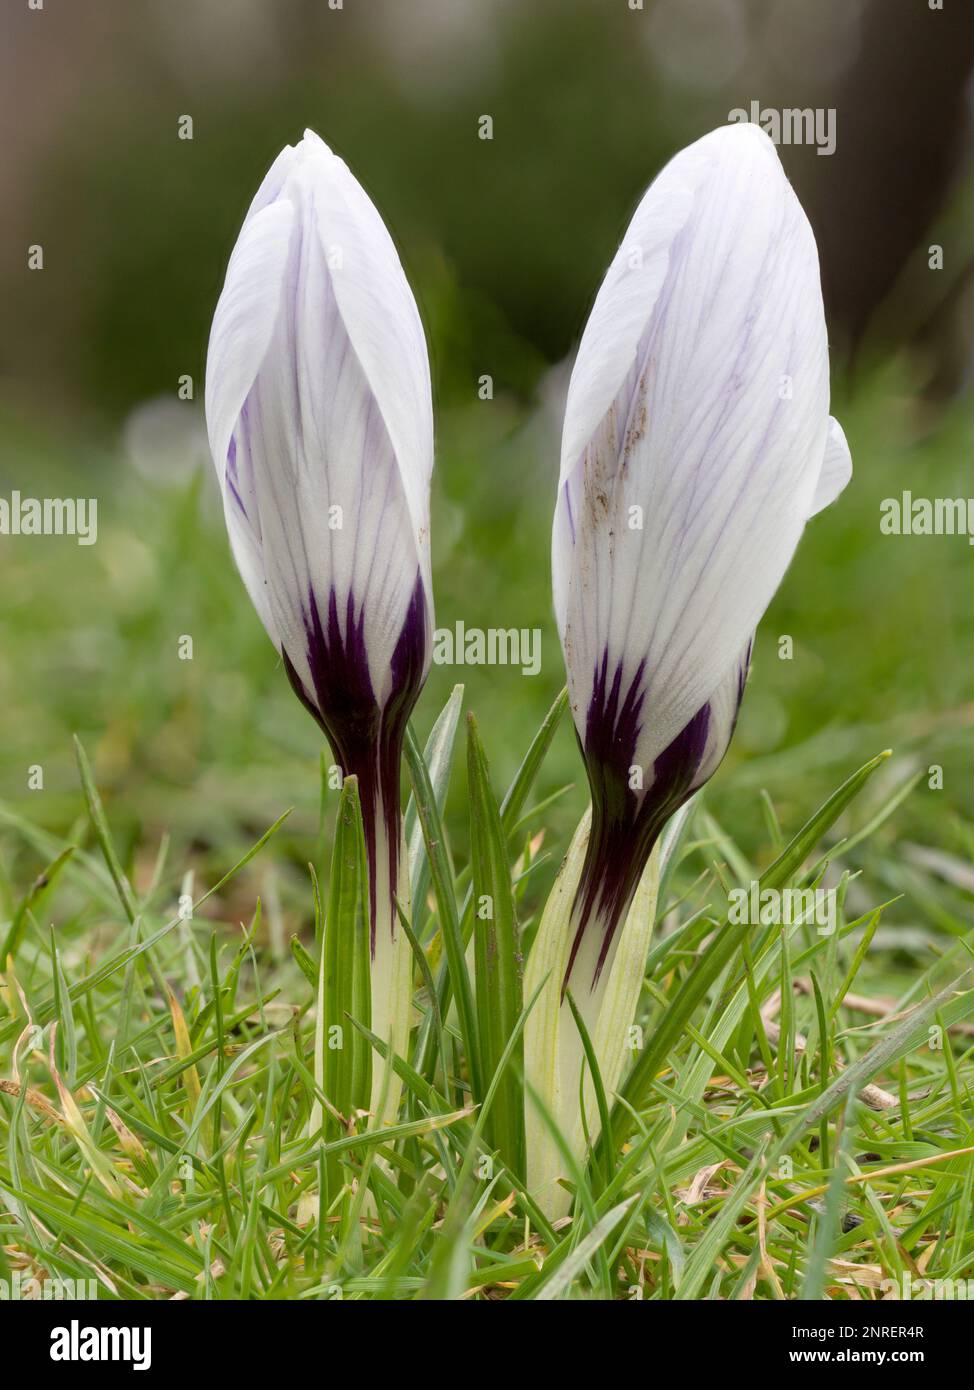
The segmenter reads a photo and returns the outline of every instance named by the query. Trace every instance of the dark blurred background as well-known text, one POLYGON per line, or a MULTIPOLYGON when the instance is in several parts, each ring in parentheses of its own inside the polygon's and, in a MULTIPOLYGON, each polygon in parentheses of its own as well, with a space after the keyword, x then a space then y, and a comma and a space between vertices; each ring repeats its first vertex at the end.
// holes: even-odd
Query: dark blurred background
POLYGON ((339 10, 317 0, 48 0, 38 12, 17 0, 5 6, 0 92, 5 151, 2 193, 4 361, 8 398, 62 415, 83 410, 109 423, 186 372, 201 375, 210 314, 246 202, 275 153, 310 124, 346 158, 391 223, 414 281, 432 337, 438 398, 445 404, 468 397, 471 379, 493 366, 497 386, 529 399, 546 367, 569 353, 608 259, 647 180, 669 155, 743 106, 835 108, 837 148, 825 158, 812 147, 782 147, 781 155, 818 235, 831 329, 842 355, 855 349, 894 290, 898 314, 885 324, 879 347, 924 346, 924 374, 946 392, 967 380, 969 352, 960 318, 971 270, 971 239, 954 240, 943 275, 926 274, 925 237, 969 204, 974 9, 952 0, 939 12, 919 0, 655 0, 634 11, 624 0, 350 0, 339 10), (28 276, 22 249, 42 239, 46 273, 28 276), (494 140, 477 139, 481 114, 494 118, 494 140), (193 118, 193 141, 177 139, 178 118, 193 118))
MULTIPOLYGON (((550 609, 547 548, 568 362, 605 268, 643 190, 667 157, 744 106, 835 108, 836 151, 827 157, 804 145, 779 150, 818 237, 833 354, 835 411, 850 434, 857 474, 844 500, 812 526, 763 630, 739 739, 713 790, 715 807, 732 787, 741 834, 760 834, 760 812, 740 792, 764 784, 797 815, 857 759, 892 741, 909 769, 938 759, 954 768, 941 803, 945 837, 968 843, 972 554, 962 538, 880 538, 878 501, 908 485, 932 495, 968 495, 974 426, 968 393, 974 361, 972 94, 974 6, 953 0, 721 0, 539 0, 273 0, 42 0, 6 0, 0 52, 0 296, 3 304, 0 489, 100 497, 99 544, 85 551, 64 538, 0 539, 0 697, 5 713, 2 796, 47 823, 64 825, 78 809, 68 732, 81 731, 128 835, 172 824, 203 845, 267 822, 285 803, 298 802, 307 828, 316 817, 315 731, 290 695, 233 571, 221 529, 201 425, 202 381, 209 322, 244 210, 274 155, 310 125, 343 156, 371 194, 397 241, 429 334, 438 422, 433 544, 439 623, 542 628, 545 667, 534 680, 508 670, 434 671, 416 721, 427 729, 454 679, 466 679, 502 787, 563 677, 550 609), (27 793, 24 767, 46 760, 48 797, 27 793), (795 635, 795 662, 776 660, 778 633, 795 635), (194 662, 176 661, 176 638, 194 634, 194 662), (26 268, 31 244, 44 246, 43 272, 26 268), (182 375, 194 378, 195 400, 176 399, 182 375), (930 245, 944 246, 944 269, 929 269, 930 245), (494 400, 478 399, 481 375, 493 377, 494 400), (493 140, 477 138, 482 115, 493 118, 493 140), (189 115, 194 138, 178 139, 180 117, 189 115)), ((543 790, 579 777, 568 731, 556 746, 543 790)), ((565 830, 585 799, 577 785, 553 819, 565 830)))

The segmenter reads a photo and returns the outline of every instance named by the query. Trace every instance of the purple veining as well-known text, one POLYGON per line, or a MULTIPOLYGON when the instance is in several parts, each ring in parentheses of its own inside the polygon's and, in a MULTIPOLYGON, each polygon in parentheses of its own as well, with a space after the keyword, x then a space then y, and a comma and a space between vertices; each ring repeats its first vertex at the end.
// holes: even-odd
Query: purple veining
POLYGON ((334 588, 330 589, 324 623, 314 591, 309 591, 305 612, 306 652, 314 690, 308 692, 286 651, 282 652, 285 668, 295 693, 324 732, 343 774, 358 777, 370 878, 370 940, 373 957, 376 943, 377 828, 380 816, 384 819, 389 859, 389 882, 394 892, 398 874, 401 818, 400 803, 400 763, 406 725, 424 681, 427 634, 426 594, 419 572, 391 661, 392 690, 384 705, 380 706, 372 686, 365 636, 365 615, 350 592, 346 600, 344 633, 339 617, 340 607, 334 588))
MULTIPOLYGON (((650 854, 667 821, 705 779, 699 776, 712 730, 711 703, 706 701, 669 745, 654 759, 652 783, 644 792, 629 786, 643 720, 645 662, 641 662, 624 690, 621 661, 608 681, 608 654, 605 650, 595 671, 582 748, 591 791, 592 809, 591 830, 573 910, 574 936, 561 991, 567 987, 583 937, 590 924, 596 924, 603 933, 591 988, 597 984, 613 939, 630 906, 650 854)), ((738 707, 743 693, 746 662, 739 682, 738 707)), ((734 724, 726 732, 725 749, 734 724)))

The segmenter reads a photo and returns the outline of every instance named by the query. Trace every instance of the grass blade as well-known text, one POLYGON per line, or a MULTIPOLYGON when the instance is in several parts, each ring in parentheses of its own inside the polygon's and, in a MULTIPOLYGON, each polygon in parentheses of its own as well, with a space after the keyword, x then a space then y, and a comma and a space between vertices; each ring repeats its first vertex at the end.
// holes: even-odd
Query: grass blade
MULTIPOLYGON (((523 1008, 519 938, 509 858, 499 810, 491 789, 485 755, 474 717, 468 714, 468 785, 470 805, 474 906, 474 935, 477 1014, 483 1075, 493 1076, 523 1008)), ((520 1056, 516 1056, 500 1087, 491 1118, 490 1135, 507 1164, 520 1174, 524 1164, 524 1131, 520 1056)))

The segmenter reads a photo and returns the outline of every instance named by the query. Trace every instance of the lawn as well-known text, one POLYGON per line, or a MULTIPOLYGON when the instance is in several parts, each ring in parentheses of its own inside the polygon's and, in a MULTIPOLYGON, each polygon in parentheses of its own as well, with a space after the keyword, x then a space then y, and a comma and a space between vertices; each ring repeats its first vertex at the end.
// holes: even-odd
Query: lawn
MULTIPOLYGON (((98 1280, 100 1298, 879 1298, 892 1280, 974 1277, 971 957, 974 829, 971 739, 969 551, 964 537, 882 536, 878 521, 884 496, 965 496, 974 411, 962 403, 931 425, 895 365, 835 391, 856 471, 843 499, 812 522, 761 630, 738 733, 723 767, 699 799, 668 869, 639 1009, 643 1040, 613 1112, 612 1141, 564 1176, 575 1192, 574 1219, 551 1225, 490 1142, 497 1093, 471 1096, 443 932, 470 929, 466 730, 429 747, 434 796, 423 807, 437 855, 432 868, 412 813, 416 1024, 398 1124, 381 1128, 351 1116, 324 1148, 307 1134, 313 1107, 327 1102, 314 1081, 317 931, 313 871, 327 917, 339 794, 321 776, 321 737, 293 696, 232 566, 211 472, 187 442, 145 475, 113 436, 64 435, 10 414, 3 422, 11 487, 99 498, 97 545, 81 548, 69 537, 5 538, 0 558, 5 604, 0 633, 0 698, 5 712, 0 815, 0 1273, 98 1280), (834 933, 806 923, 734 931, 728 894, 762 874, 765 883, 835 889, 840 908, 834 933)), ((413 722, 420 748, 458 682, 479 729, 502 818, 523 955, 586 799, 583 768, 566 717, 524 758, 565 680, 551 607, 547 551, 557 462, 557 414, 500 394, 449 406, 439 418, 432 529, 437 625, 540 630, 542 663, 536 676, 508 666, 434 666, 413 722)), ((171 405, 186 412, 185 440, 196 439, 195 404, 171 405)))

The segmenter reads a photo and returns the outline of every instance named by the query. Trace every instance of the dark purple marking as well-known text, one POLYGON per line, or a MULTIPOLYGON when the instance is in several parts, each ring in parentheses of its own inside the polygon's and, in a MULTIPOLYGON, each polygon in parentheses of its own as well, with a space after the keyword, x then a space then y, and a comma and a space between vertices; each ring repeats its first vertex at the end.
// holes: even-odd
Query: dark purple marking
POLYGON ((426 595, 419 572, 391 662, 392 692, 385 706, 380 709, 372 685, 364 636, 364 613, 356 615, 353 594, 347 598, 345 631, 342 635, 336 593, 331 589, 324 625, 314 593, 310 591, 305 619, 308 659, 314 687, 313 695, 306 690, 286 652, 282 653, 286 672, 296 695, 324 732, 343 774, 358 777, 370 877, 371 951, 375 954, 376 906, 376 827, 378 814, 384 815, 388 841, 390 882, 394 891, 397 881, 401 819, 400 802, 400 764, 406 725, 424 682, 427 633, 426 595))
POLYGON ((596 671, 582 746, 592 799, 591 831, 572 914, 576 927, 562 988, 563 996, 585 931, 592 920, 600 924, 603 936, 592 986, 596 986, 615 932, 629 908, 653 846, 668 820, 698 786, 696 778, 706 750, 712 715, 708 701, 654 761, 652 785, 641 795, 629 787, 630 770, 634 766, 642 713, 644 661, 640 663, 623 696, 621 663, 617 666, 610 686, 607 682, 608 655, 606 651, 596 671))

